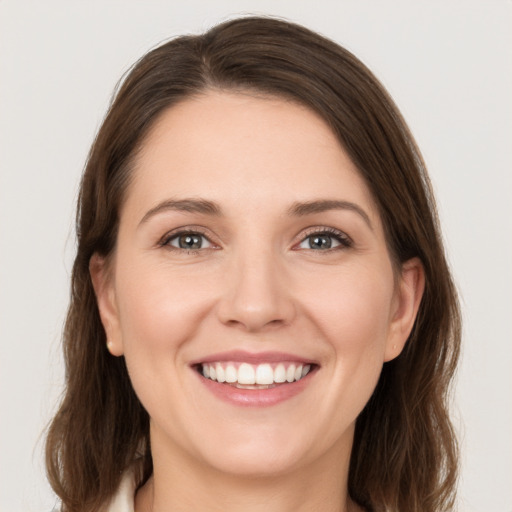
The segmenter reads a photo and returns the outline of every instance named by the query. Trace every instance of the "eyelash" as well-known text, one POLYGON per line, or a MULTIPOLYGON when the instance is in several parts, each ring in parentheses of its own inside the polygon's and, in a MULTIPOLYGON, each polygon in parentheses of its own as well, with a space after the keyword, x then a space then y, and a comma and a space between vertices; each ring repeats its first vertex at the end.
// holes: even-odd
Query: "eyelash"
MULTIPOLYGON (((351 238, 343 232, 334 228, 326 227, 319 228, 309 228, 298 243, 294 245, 294 248, 305 241, 309 238, 315 235, 326 235, 335 239, 339 244, 339 246, 322 250, 315 251, 312 249, 308 249, 314 252, 319 252, 328 253, 334 251, 347 249, 353 247, 353 242, 351 238)), ((164 247, 173 251, 183 251, 187 254, 193 255, 205 250, 211 249, 211 247, 195 249, 187 249, 175 247, 169 244, 171 241, 181 236, 186 235, 197 236, 204 237, 207 241, 215 247, 212 248, 218 248, 202 230, 195 228, 186 229, 182 228, 178 231, 167 233, 158 243, 158 247, 164 247)))
POLYGON ((317 251, 310 250, 314 252, 319 252, 328 253, 333 251, 340 250, 348 249, 353 247, 353 242, 351 238, 343 232, 334 228, 328 227, 323 227, 319 228, 312 228, 306 232, 299 243, 300 244, 307 240, 309 238, 315 235, 326 235, 335 239, 340 245, 336 247, 317 251))
POLYGON ((168 233, 158 242, 158 247, 163 247, 169 250, 181 252, 192 255, 199 254, 199 252, 209 248, 191 249, 187 249, 175 247, 169 244, 171 241, 179 237, 184 235, 199 236, 205 238, 210 244, 215 245, 206 234, 206 233, 196 227, 188 229, 185 227, 179 229, 181 230, 168 233))

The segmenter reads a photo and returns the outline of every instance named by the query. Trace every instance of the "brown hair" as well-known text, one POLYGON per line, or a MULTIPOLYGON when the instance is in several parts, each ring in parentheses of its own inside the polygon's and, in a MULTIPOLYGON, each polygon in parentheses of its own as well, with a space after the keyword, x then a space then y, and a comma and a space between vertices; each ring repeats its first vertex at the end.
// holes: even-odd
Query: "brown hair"
POLYGON ((438 512, 453 508, 457 468, 457 446, 448 414, 448 392, 458 359, 460 339, 460 318, 457 298, 442 246, 433 195, 422 157, 395 104, 370 71, 355 56, 331 41, 298 25, 270 18, 247 17, 222 23, 200 36, 182 36, 157 47, 137 62, 118 90, 90 152, 80 190, 77 217, 78 250, 73 269, 71 300, 64 333, 64 352, 66 367, 66 390, 59 410, 49 428, 46 447, 48 477, 66 512, 95 510, 115 493, 122 473, 142 448, 145 462, 141 483, 151 475, 152 466, 149 442, 149 418, 131 387, 124 359, 111 356, 104 346, 106 342, 89 273, 89 261, 94 252, 107 257, 115 247, 120 208, 131 174, 131 164, 150 127, 164 110, 186 98, 212 88, 250 90, 297 101, 318 113, 330 126, 368 184, 381 213, 389 250, 397 266, 416 255, 423 262, 426 286, 415 325, 401 356, 385 364, 375 392, 357 420, 348 484, 351 499, 369 511, 438 512))

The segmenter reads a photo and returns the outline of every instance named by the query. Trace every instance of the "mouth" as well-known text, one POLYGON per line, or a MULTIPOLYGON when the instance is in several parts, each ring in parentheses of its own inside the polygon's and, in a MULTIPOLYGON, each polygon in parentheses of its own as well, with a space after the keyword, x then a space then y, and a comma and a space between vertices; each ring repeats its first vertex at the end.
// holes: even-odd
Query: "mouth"
POLYGON ((258 407, 275 405, 297 395, 307 388, 320 367, 318 363, 288 354, 272 352, 253 354, 241 351, 235 351, 227 353, 213 355, 201 361, 196 361, 191 364, 201 383, 214 395, 224 401, 237 406, 254 406, 258 407))
POLYGON ((257 364, 236 361, 222 362, 217 362, 200 363, 195 365, 196 371, 205 378, 215 382, 225 384, 238 389, 252 389, 257 390, 274 388, 278 386, 289 384, 299 381, 304 378, 311 372, 315 370, 317 366, 313 363, 306 364, 288 361, 257 364))

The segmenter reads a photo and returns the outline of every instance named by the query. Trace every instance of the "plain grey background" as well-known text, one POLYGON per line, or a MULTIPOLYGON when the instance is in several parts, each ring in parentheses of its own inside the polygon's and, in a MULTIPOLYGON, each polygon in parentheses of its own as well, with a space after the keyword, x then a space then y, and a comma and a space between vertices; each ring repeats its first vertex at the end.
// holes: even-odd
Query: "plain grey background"
POLYGON ((67 303, 69 277, 74 250, 73 214, 78 182, 88 149, 105 112, 115 83, 133 62, 154 45, 174 35, 201 31, 237 13, 263 13, 283 16, 325 34, 351 50, 371 68, 392 94, 414 133, 428 165, 437 195, 447 250, 462 297, 464 320, 464 352, 452 406, 463 452, 459 507, 462 512, 512 512, 512 449, 512 177, 512 4, 511 0, 383 1, 356 0, 192 1, 0 1, 0 512, 50 511, 55 502, 44 476, 41 433, 51 416, 62 388, 63 371, 59 342, 67 303))

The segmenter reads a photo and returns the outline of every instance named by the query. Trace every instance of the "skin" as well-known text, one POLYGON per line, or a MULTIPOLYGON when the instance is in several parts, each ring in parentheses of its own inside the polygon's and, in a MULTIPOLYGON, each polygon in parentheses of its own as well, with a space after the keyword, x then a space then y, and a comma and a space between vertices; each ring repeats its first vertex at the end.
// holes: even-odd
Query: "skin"
POLYGON ((357 510, 347 495, 348 468, 356 418, 372 394, 384 363, 400 355, 414 322, 425 284, 420 261, 409 260, 398 273, 394 272, 379 214, 369 189, 325 122, 305 107, 279 99, 210 90, 169 109, 157 120, 136 160, 135 173, 122 209, 116 251, 108 263, 95 255, 91 261, 91 272, 111 353, 125 357, 134 388, 150 417, 154 475, 137 494, 136 510, 170 511, 201 510, 238 511, 357 510), (218 400, 201 382, 189 363, 218 352, 237 349, 253 352, 283 351, 316 361, 318 368, 303 392, 272 407, 240 407, 218 400), (168 209, 148 214, 163 201, 193 198, 216 202, 223 215, 168 209), (293 204, 321 200, 349 201, 364 213, 344 207, 300 216, 289 214, 293 204), (203 247, 192 252, 179 248, 175 233, 201 231, 203 247), (326 229, 340 231, 341 238, 326 233, 331 249, 314 248, 309 237, 326 229))

